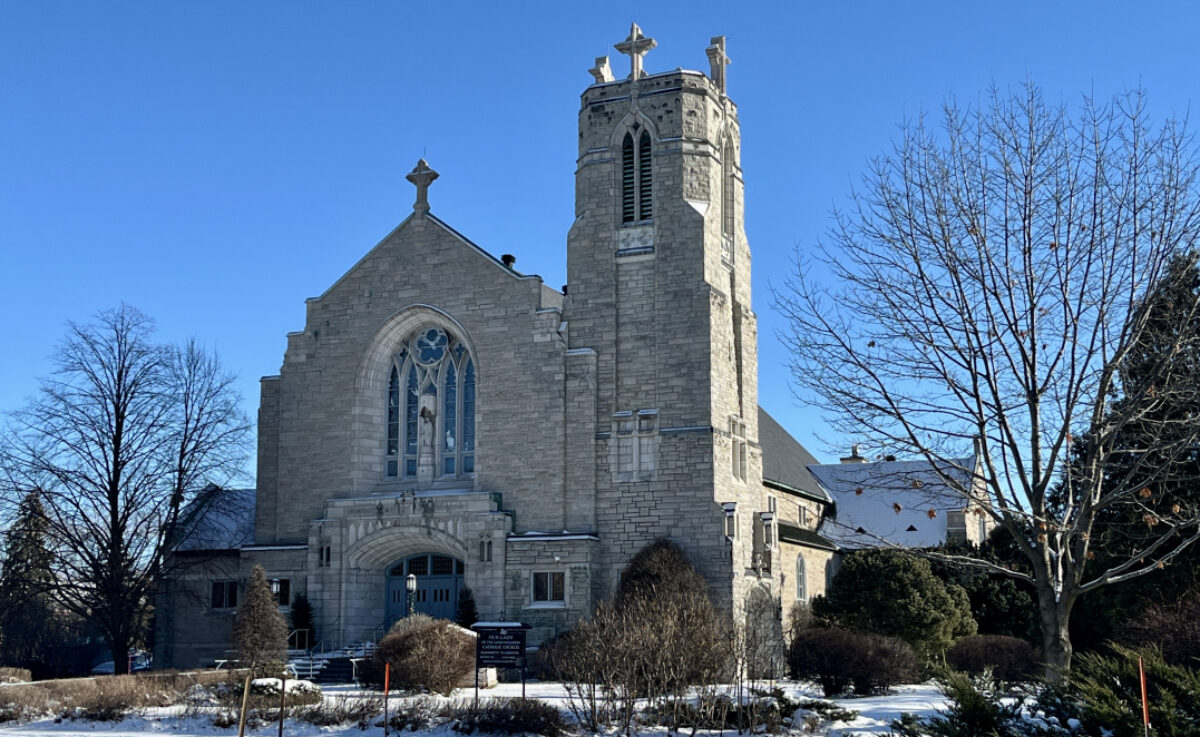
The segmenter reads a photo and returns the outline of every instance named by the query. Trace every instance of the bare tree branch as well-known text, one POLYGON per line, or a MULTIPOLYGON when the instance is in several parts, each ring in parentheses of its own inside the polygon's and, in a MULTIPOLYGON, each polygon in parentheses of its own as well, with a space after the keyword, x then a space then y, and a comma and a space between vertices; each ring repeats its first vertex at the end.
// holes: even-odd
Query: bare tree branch
MULTIPOLYGON (((1136 559, 1102 572, 1086 568, 1098 511, 1137 503, 1136 493, 1157 471, 1143 465, 1121 478, 1104 478, 1123 429, 1146 421, 1195 386, 1179 380, 1166 360, 1140 386, 1124 386, 1121 372, 1147 339, 1153 305, 1146 295, 1175 276, 1171 262, 1195 247, 1200 221, 1195 147, 1181 122, 1151 129, 1141 90, 1118 97, 1107 105, 1084 99, 1077 116, 1046 103, 1036 85, 1011 94, 994 90, 980 109, 946 105, 940 130, 931 129, 923 118, 906 125, 892 151, 873 162, 848 210, 837 212, 829 243, 814 258, 798 254, 795 276, 775 294, 775 303, 790 323, 783 337, 793 354, 792 371, 802 398, 826 409, 836 431, 868 438, 888 454, 928 459, 936 467, 980 444, 979 484, 988 490, 991 514, 1029 560, 1039 598, 1047 659, 1053 668, 1066 669, 1072 652, 1066 628, 1073 605, 1082 592, 1137 576, 1180 554, 1196 538, 1196 516, 1183 514, 1157 528, 1136 559)), ((1147 440, 1161 460, 1193 453, 1200 435, 1197 422, 1159 423, 1147 440)), ((1200 309, 1193 299, 1165 351, 1174 356, 1200 345, 1191 315, 1200 309)))

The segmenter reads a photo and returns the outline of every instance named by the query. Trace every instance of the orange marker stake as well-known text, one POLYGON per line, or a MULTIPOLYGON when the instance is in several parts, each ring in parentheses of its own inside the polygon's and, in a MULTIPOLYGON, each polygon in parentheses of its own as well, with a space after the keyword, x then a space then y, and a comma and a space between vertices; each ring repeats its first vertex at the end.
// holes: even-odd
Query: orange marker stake
POLYGON ((390 674, 390 663, 385 663, 384 698, 384 737, 387 737, 389 728, 389 717, 388 708, 389 696, 390 674))
POLYGON ((1139 656, 1139 671, 1142 706, 1144 726, 1146 736, 1149 737, 1150 731, 1150 723, 1147 690, 1147 683, 1144 668, 1143 658, 1139 656))

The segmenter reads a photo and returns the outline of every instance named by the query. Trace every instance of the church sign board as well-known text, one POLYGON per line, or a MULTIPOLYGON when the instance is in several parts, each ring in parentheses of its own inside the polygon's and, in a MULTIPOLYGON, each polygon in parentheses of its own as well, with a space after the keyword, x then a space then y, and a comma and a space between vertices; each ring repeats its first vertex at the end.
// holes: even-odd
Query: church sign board
POLYGON ((478 694, 478 671, 482 668, 520 668, 522 672, 522 695, 524 698, 525 669, 526 665, 526 636, 529 625, 518 622, 477 622, 470 627, 476 634, 476 699, 478 694))

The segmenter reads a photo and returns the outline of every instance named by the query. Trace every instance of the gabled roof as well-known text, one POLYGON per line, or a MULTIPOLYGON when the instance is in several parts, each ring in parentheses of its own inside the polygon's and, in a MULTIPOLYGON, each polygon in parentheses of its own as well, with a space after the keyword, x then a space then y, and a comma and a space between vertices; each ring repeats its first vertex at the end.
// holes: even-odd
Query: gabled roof
POLYGON ((813 465, 808 468, 832 496, 834 508, 820 526, 821 533, 841 546, 849 548, 874 548, 889 543, 910 547, 932 547, 947 541, 947 513, 965 509, 968 499, 953 487, 969 490, 975 461, 974 456, 935 464, 928 461, 894 461, 813 465), (953 481, 949 486, 943 476, 953 481))
POLYGON ((181 511, 179 530, 173 550, 177 552, 232 551, 253 543, 256 489, 223 489, 211 484, 181 511))
POLYGON ((758 426, 759 442, 762 452, 763 483, 825 503, 831 501, 822 486, 809 470, 809 465, 818 465, 818 461, 775 420, 760 406, 758 410, 758 426))

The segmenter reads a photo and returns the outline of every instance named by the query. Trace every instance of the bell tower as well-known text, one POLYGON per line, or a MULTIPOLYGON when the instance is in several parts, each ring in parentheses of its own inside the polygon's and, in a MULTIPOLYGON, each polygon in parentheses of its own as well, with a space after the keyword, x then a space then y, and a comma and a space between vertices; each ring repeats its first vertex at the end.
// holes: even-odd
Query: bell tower
POLYGON ((636 24, 615 50, 628 56, 628 76, 616 78, 608 57, 598 57, 580 107, 575 219, 568 236, 568 292, 564 310, 568 339, 568 380, 594 385, 594 397, 575 403, 593 430, 591 471, 575 473, 571 482, 595 485, 594 526, 609 559, 600 565, 601 599, 611 594, 618 573, 646 540, 666 537, 680 544, 722 595, 737 596, 737 574, 750 565, 751 517, 761 495, 761 456, 757 446, 756 319, 751 309, 750 254, 743 227, 743 188, 737 108, 727 95, 725 37, 714 37, 706 50, 710 73, 678 69, 657 74, 646 70, 646 55, 657 46, 636 24), (744 510, 745 520, 727 529, 724 509, 731 503, 744 510))

